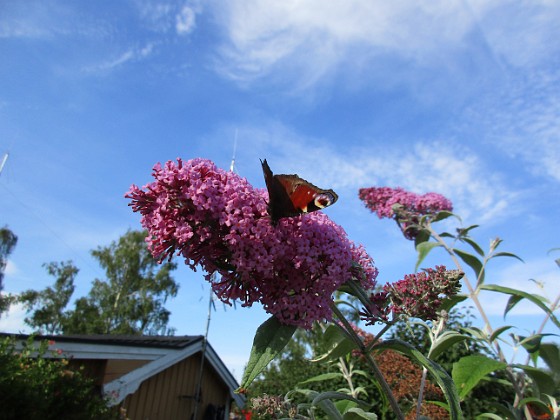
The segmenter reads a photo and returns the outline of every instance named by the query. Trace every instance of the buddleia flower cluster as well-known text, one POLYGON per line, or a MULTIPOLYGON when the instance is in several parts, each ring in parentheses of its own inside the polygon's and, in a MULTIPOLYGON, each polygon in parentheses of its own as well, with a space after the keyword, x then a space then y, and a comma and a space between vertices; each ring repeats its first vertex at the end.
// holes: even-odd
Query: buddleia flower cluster
POLYGON ((371 211, 377 214, 379 218, 391 218, 395 220, 401 229, 404 235, 408 239, 415 239, 420 229, 419 224, 421 217, 428 215, 434 215, 441 211, 453 211, 452 203, 442 195, 432 192, 421 195, 410 192, 400 188, 378 187, 372 187, 359 189, 359 197, 371 211))
POLYGON ((206 273, 206 278, 219 299, 229 304, 236 300, 247 306, 259 301, 267 312, 277 317, 282 323, 309 328, 315 320, 332 320, 331 304, 333 292, 356 274, 356 262, 359 266, 358 280, 364 289, 371 290, 375 285, 377 271, 372 260, 363 247, 350 241, 344 230, 319 211, 301 216, 281 219, 274 227, 267 213, 267 190, 254 188, 244 178, 216 167, 211 161, 199 158, 187 161, 168 162, 164 165, 155 164, 152 174, 154 181, 141 188, 133 184, 125 196, 133 210, 141 214, 141 224, 148 232, 147 242, 152 255, 159 261, 179 255, 193 270, 200 266, 206 273))

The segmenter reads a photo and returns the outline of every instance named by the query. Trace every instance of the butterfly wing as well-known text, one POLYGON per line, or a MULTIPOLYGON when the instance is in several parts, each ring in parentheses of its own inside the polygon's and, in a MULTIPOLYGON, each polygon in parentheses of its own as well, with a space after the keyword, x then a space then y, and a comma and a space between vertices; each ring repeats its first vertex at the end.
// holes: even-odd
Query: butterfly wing
POLYGON ((325 208, 333 204, 337 201, 338 197, 336 193, 331 189, 327 190, 321 189, 296 175, 276 175, 275 178, 277 178, 286 190, 292 203, 292 204, 299 213, 307 213, 325 208))
POLYGON ((292 217, 302 213, 306 213, 322 209, 333 204, 337 201, 338 197, 336 193, 332 190, 325 190, 317 187, 296 175, 273 175, 273 174, 265 159, 262 163, 263 171, 269 195, 269 200, 268 211, 274 224, 282 217, 292 217))
POLYGON ((289 217, 294 216, 300 213, 294 206, 286 189, 277 177, 273 175, 273 174, 266 160, 261 161, 266 184, 269 195, 268 212, 271 217, 273 224, 276 224, 279 219, 283 217, 289 217))

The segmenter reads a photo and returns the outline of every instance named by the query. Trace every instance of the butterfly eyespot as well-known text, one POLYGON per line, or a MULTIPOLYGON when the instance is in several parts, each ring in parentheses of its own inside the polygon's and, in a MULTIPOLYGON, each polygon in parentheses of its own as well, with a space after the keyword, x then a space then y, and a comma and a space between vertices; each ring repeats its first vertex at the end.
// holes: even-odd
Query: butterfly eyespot
POLYGON ((334 198, 332 195, 328 194, 322 194, 317 196, 314 200, 314 202, 315 206, 321 209, 327 207, 333 203, 334 202, 334 198))

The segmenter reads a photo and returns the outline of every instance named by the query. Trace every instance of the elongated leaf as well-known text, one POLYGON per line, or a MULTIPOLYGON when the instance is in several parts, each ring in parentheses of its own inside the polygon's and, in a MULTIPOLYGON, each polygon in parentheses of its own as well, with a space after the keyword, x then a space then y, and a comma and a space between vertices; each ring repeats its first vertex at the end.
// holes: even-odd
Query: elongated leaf
POLYGON ((244 373, 241 386, 239 390, 247 388, 251 383, 265 368, 285 347, 295 332, 297 327, 293 326, 283 325, 273 315, 257 329, 254 339, 249 360, 244 373))
POLYGON ((503 326, 495 330, 489 338, 489 340, 491 343, 504 332, 511 328, 513 328, 513 326, 503 326))
POLYGON ((342 416, 335 405, 332 400, 347 400, 355 402, 360 404, 360 401, 346 394, 334 391, 327 391, 316 396, 312 401, 312 405, 320 407, 327 414, 330 419, 342 419, 342 416))
POLYGON ((507 313, 517 305, 523 298, 523 297, 516 295, 511 295, 506 304, 504 311, 504 318, 506 317, 507 313))
POLYGON ((453 380, 459 390, 459 394, 462 401, 474 387, 491 372, 507 368, 507 364, 495 360, 482 355, 472 355, 461 358, 458 362, 453 363, 452 374, 453 380))
POLYGON ((424 260, 431 250, 437 247, 442 246, 436 242, 421 242, 416 248, 416 249, 418 253, 418 257, 415 268, 415 272, 419 270, 418 269, 423 260, 424 260))
POLYGON ((483 284, 484 280, 483 265, 481 261, 475 256, 459 249, 453 249, 454 252, 474 271, 477 279, 477 286, 483 284))
POLYGON ((429 231, 425 229, 420 229, 422 230, 419 230, 415 238, 415 247, 416 247, 420 244, 429 241, 431 235, 429 231))
POLYGON ((520 257, 515 254, 508 252, 499 252, 491 255, 490 259, 498 257, 511 257, 517 259, 522 262, 525 262, 520 257))
POLYGON ((321 382, 329 380, 338 379, 343 378, 343 377, 342 373, 338 372, 330 372, 332 373, 327 373, 318 375, 314 377, 308 379, 299 383, 298 385, 303 385, 308 384, 314 382, 321 382))
POLYGON ((465 237, 460 239, 462 240, 462 241, 469 244, 480 256, 484 257, 484 252, 480 246, 473 240, 471 238, 465 237))
POLYGON ((462 295, 458 294, 444 299, 440 307, 441 310, 444 310, 449 313, 453 307, 459 303, 464 301, 464 300, 468 299, 468 295, 462 295))
POLYGON ((515 296, 519 296, 526 299, 530 301, 536 305, 549 315, 550 319, 556 326, 560 328, 560 322, 556 316, 550 310, 545 303, 546 299, 541 296, 532 294, 515 289, 497 285, 482 285, 480 289, 494 291, 515 296))
POLYGON ((343 420, 377 420, 378 418, 376 414, 372 413, 365 412, 363 409, 356 407, 352 408, 350 408, 343 416, 343 420))
POLYGON ((432 359, 443 353, 452 346, 457 343, 472 338, 467 335, 461 334, 455 331, 446 331, 438 337, 434 343, 433 343, 428 356, 432 359))
POLYGON ((552 395, 555 391, 555 382, 553 378, 546 372, 540 369, 526 365, 516 364, 512 366, 522 369, 533 381, 537 387, 538 392, 552 395))
POLYGON ((467 227, 463 228, 461 228, 457 229, 460 235, 461 234, 462 236, 466 236, 471 230, 476 228, 480 226, 477 224, 474 225, 471 225, 467 227))
POLYGON ((560 346, 555 343, 546 343, 542 344, 541 343, 541 347, 539 355, 545 362, 549 368, 553 372, 560 372, 560 346))
POLYGON ((444 369, 436 363, 427 358, 418 350, 409 344, 400 340, 385 340, 373 348, 381 350, 390 349, 406 355, 411 359, 427 369, 436 381, 442 390, 449 405, 450 419, 458 419, 462 418, 462 414, 460 406, 460 400, 455 385, 452 380, 444 369))
POLYGON ((433 218, 432 222, 437 222, 445 219, 452 216, 456 217, 460 220, 461 220, 460 217, 456 215, 451 212, 447 211, 441 211, 436 214, 437 215, 433 218))
POLYGON ((327 328, 323 336, 324 343, 327 350, 324 354, 313 360, 314 362, 328 360, 334 360, 347 354, 351 351, 356 348, 356 345, 343 333, 339 327, 331 324, 327 328))
POLYGON ((487 419, 485 418, 496 420, 503 420, 503 418, 495 414, 491 413, 485 413, 478 415, 476 418, 476 420, 481 419, 487 419))

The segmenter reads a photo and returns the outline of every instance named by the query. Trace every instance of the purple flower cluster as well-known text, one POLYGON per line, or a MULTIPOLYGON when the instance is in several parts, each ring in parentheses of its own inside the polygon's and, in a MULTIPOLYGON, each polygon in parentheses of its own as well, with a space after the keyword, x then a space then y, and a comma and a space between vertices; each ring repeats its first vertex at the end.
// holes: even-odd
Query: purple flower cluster
POLYGON ((418 233, 419 229, 418 224, 422 216, 427 215, 435 214, 441 211, 452 211, 452 203, 442 195, 432 192, 421 195, 406 191, 401 188, 377 187, 363 188, 359 190, 359 197, 371 211, 377 214, 379 218, 392 218, 396 220, 407 239, 414 239, 418 233))
POLYGON ((436 266, 436 270, 429 268, 419 273, 405 275, 404 279, 392 283, 384 284, 383 291, 370 295, 371 308, 365 308, 361 313, 362 318, 372 324, 378 321, 387 321, 387 315, 391 312, 395 315, 403 314, 410 317, 414 317, 426 320, 432 320, 437 318, 444 299, 456 295, 460 290, 460 281, 464 274, 457 270, 447 270, 445 266, 436 266))
POLYGON ((363 188, 359 190, 359 198, 365 202, 366 206, 380 218, 391 218, 395 216, 393 206, 397 204, 401 205, 406 210, 420 215, 433 214, 443 210, 452 211, 452 203, 442 195, 432 192, 421 195, 406 191, 399 187, 395 188, 383 187, 372 187, 370 188, 363 188))
POLYGON ((266 311, 274 315, 283 323, 309 328, 315 320, 332 319, 331 305, 332 293, 355 273, 354 262, 361 266, 360 284, 367 289, 373 288, 378 271, 362 246, 357 246, 349 240, 344 230, 318 211, 302 216, 281 219, 277 226, 272 226, 267 211, 267 191, 253 188, 244 178, 218 168, 209 160, 195 159, 184 162, 178 158, 177 163, 169 161, 163 166, 157 164, 153 169, 154 182, 140 188, 133 185, 125 197, 130 199, 133 211, 140 212, 142 225, 149 233, 147 240, 152 253, 159 261, 179 254, 191 268, 202 267, 217 296, 226 304, 239 299, 243 306, 250 306, 255 302, 260 302, 266 311))

